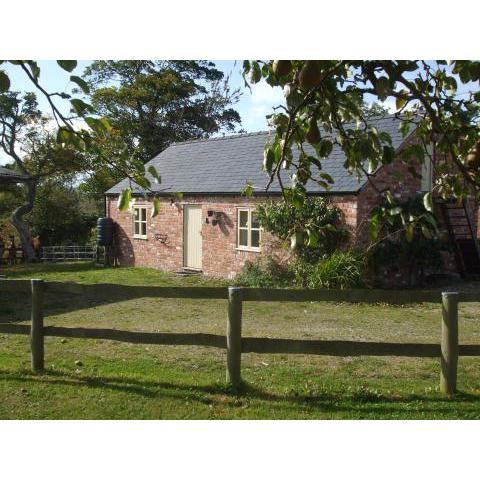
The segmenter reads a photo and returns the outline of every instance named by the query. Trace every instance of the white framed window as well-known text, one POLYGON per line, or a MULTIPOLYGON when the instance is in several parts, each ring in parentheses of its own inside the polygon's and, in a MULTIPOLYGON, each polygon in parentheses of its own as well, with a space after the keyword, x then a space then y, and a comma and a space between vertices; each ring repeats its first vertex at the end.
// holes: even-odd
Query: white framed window
POLYGON ((133 233, 134 233, 133 237, 141 239, 147 239, 147 206, 134 206, 133 219, 133 233))
POLYGON ((243 250, 260 251, 260 242, 261 230, 258 217, 254 209, 248 208, 239 208, 237 212, 237 248, 243 250))

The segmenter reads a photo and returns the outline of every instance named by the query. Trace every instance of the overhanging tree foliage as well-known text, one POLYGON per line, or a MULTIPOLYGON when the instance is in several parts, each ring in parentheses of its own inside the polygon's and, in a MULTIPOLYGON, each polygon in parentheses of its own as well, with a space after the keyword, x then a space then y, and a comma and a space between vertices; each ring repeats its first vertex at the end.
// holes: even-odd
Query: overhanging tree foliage
MULTIPOLYGON (((334 144, 338 144, 346 155, 345 169, 353 175, 365 176, 387 203, 386 215, 400 215, 404 228, 417 221, 415 217, 404 214, 391 192, 381 191, 376 187, 373 175, 379 166, 392 163, 395 153, 390 136, 374 127, 362 106, 367 99, 375 101, 395 100, 396 114, 402 118, 401 131, 404 137, 411 135, 411 140, 403 150, 402 158, 413 175, 419 175, 419 164, 431 161, 435 176, 434 193, 444 198, 452 197, 460 199, 471 193, 479 197, 480 187, 480 160, 479 93, 480 62, 468 61, 361 61, 278 60, 274 61, 244 61, 244 77, 253 84, 265 79, 269 85, 283 87, 286 99, 286 107, 280 106, 268 117, 275 130, 274 139, 266 146, 263 167, 268 175, 267 187, 276 179, 280 184, 286 201, 300 208, 306 198, 306 182, 311 179, 328 189, 333 180, 322 172, 322 162, 330 153, 334 144), (290 171, 291 185, 284 185, 280 174, 282 170, 290 171), (316 156, 308 155, 302 148, 307 141, 315 148, 316 156)), ((432 192, 425 194, 424 203, 426 210, 432 211, 432 192)), ((252 187, 248 184, 244 193, 252 193, 252 187)))
POLYGON ((347 233, 339 227, 342 212, 325 198, 307 196, 301 208, 295 208, 292 204, 275 201, 268 201, 258 205, 257 212, 262 228, 282 240, 288 240, 293 248, 300 257, 308 261, 318 261, 320 256, 332 253, 347 238, 347 233), (304 242, 304 231, 308 240, 304 242))

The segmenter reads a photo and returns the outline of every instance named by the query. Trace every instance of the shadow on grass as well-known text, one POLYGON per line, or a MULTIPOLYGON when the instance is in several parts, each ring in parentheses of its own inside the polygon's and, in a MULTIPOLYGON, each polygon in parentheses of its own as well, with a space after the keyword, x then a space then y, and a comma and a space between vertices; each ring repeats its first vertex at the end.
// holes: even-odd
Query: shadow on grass
MULTIPOLYGON (((84 278, 79 282, 64 280, 46 280, 57 284, 55 291, 46 291, 44 298, 44 317, 66 314, 75 311, 104 306, 146 297, 163 300, 157 293, 155 287, 160 286, 176 289, 182 286, 180 281, 173 276, 159 270, 149 281, 139 274, 138 278, 129 278, 134 284, 117 283, 118 278, 107 276, 104 280, 107 284, 111 283, 115 286, 107 291, 98 289, 97 282, 100 278, 97 276, 91 279, 84 278), (82 283, 83 294, 62 291, 62 283, 82 283), (140 292, 138 287, 145 287, 140 292)), ((0 292, 0 322, 28 322, 30 318, 30 293, 15 295, 8 291, 0 292)), ((94 267, 91 262, 81 262, 77 264, 57 264, 49 265, 47 270, 40 264, 28 264, 22 269, 18 266, 7 276, 12 279, 20 277, 24 278, 27 274, 32 277, 42 277, 41 273, 86 273, 85 277, 91 272, 94 267)), ((198 284, 192 283, 184 286, 191 288, 206 286, 199 279, 198 284)), ((122 276, 122 268, 108 269, 115 272, 118 276, 122 276)), ((221 285, 225 290, 225 300, 226 298, 226 285, 221 285)), ((101 272, 101 268, 95 269, 96 273, 101 272)))
POLYGON ((271 403, 281 408, 298 412, 297 407, 313 412, 345 412, 385 415, 411 413, 456 414, 455 407, 465 407, 466 402, 472 405, 469 412, 475 411, 480 415, 480 396, 462 391, 451 398, 439 394, 425 395, 410 394, 404 395, 385 395, 363 386, 345 392, 316 390, 316 392, 279 394, 260 389, 250 384, 244 383, 240 389, 234 390, 224 384, 200 385, 163 382, 155 382, 125 377, 117 377, 73 375, 69 373, 55 370, 47 370, 42 374, 33 374, 26 370, 16 374, 0 369, 0 379, 6 381, 10 380, 34 384, 71 386, 115 391, 155 399, 166 398, 197 402, 210 405, 220 404, 233 407, 240 406, 253 400, 271 403))

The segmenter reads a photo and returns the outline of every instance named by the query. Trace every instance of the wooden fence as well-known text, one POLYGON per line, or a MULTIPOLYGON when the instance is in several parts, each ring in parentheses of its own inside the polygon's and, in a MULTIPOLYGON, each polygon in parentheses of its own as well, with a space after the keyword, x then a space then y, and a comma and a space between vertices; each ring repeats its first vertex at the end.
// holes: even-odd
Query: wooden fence
POLYGON ((458 356, 480 356, 480 345, 458 345, 458 302, 480 302, 480 295, 471 293, 420 291, 340 290, 308 290, 258 289, 235 287, 224 288, 194 287, 188 288, 168 287, 128 286, 104 284, 89 285, 57 282, 46 282, 35 280, 0 280, 0 291, 26 294, 31 292, 32 307, 31 312, 31 325, 18 325, 10 323, 0 323, 0 333, 30 335, 32 369, 37 372, 44 369, 44 336, 113 340, 132 343, 167 345, 198 345, 227 349, 226 379, 233 387, 241 386, 241 354, 250 352, 263 353, 306 354, 342 356, 363 356, 440 357, 440 388, 443 393, 453 394, 456 390, 458 356), (426 302, 440 303, 442 307, 441 335, 439 344, 317 340, 242 337, 242 304, 246 301, 331 301, 340 302, 408 304, 426 302), (100 294, 114 300, 146 297, 212 299, 228 299, 226 336, 200 333, 151 333, 104 329, 44 326, 43 321, 44 292, 79 294, 100 294))

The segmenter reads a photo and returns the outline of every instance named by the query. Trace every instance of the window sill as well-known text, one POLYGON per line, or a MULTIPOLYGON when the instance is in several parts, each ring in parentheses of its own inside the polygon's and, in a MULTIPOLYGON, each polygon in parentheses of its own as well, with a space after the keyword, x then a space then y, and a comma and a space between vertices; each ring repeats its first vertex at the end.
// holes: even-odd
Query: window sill
POLYGON ((261 253, 261 249, 260 248, 256 248, 240 247, 236 247, 235 250, 238 251, 248 252, 261 253))
POLYGON ((133 238, 133 239, 138 240, 148 240, 148 236, 139 236, 134 235, 133 238))

